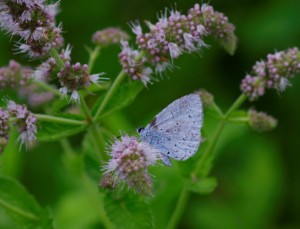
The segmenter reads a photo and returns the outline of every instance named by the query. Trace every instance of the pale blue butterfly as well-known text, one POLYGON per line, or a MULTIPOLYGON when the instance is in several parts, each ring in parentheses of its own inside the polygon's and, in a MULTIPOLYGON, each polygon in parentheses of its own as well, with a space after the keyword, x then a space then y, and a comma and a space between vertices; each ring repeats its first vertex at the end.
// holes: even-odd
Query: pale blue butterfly
POLYGON ((203 122, 203 111, 201 99, 198 94, 189 94, 174 101, 170 104, 158 114, 154 118, 145 128, 140 128, 137 130, 140 135, 141 140, 149 144, 160 152, 160 159, 168 166, 172 166, 170 157, 179 160, 185 160, 193 156, 197 151, 199 147, 201 138, 201 130, 203 122))

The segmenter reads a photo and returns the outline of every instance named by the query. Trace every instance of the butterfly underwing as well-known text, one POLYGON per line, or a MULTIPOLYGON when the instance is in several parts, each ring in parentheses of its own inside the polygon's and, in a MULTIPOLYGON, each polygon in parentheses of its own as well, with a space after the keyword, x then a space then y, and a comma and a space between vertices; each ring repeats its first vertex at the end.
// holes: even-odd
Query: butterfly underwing
POLYGON ((176 160, 185 160, 193 156, 197 151, 199 147, 201 138, 201 130, 203 122, 203 112, 202 103, 199 95, 195 94, 189 94, 174 101, 170 104, 154 117, 152 121, 144 128, 139 128, 138 130, 141 140, 149 144, 160 152, 160 159, 168 166, 172 166, 170 158, 174 158, 176 160))

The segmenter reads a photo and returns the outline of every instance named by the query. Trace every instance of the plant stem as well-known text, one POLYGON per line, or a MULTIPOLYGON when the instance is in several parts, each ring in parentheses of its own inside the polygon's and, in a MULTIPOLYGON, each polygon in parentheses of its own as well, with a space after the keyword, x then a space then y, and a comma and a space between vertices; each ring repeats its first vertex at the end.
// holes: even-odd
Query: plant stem
POLYGON ((88 64, 88 69, 89 73, 91 73, 96 60, 100 53, 100 51, 101 47, 98 45, 93 49, 95 50, 89 51, 90 56, 88 64))
POLYGON ((219 107, 219 106, 216 105, 218 104, 213 103, 212 106, 214 110, 218 113, 219 117, 223 118, 224 116, 223 112, 222 111, 219 107))
POLYGON ((95 146, 100 158, 100 160, 104 160, 105 156, 104 152, 105 146, 104 139, 100 131, 98 124, 94 122, 89 109, 82 94, 83 93, 79 93, 80 97, 81 105, 82 112, 83 111, 87 117, 89 125, 90 125, 89 132, 90 130, 90 135, 93 139, 94 146, 95 146))
POLYGON ((233 112, 236 110, 246 101, 247 97, 245 94, 241 94, 238 98, 228 110, 225 114, 225 115, 224 119, 227 120, 232 113, 233 112))
MULTIPOLYGON (((242 104, 247 98, 246 94, 242 94, 233 104, 224 115, 222 115, 223 118, 217 127, 216 131, 213 135, 212 139, 203 154, 197 165, 194 170, 191 174, 191 178, 192 177, 200 173, 203 168, 203 167, 210 158, 221 134, 231 114, 242 105, 242 104)), ((175 229, 187 204, 189 197, 189 192, 186 188, 182 188, 184 189, 182 190, 174 211, 168 224, 167 229, 175 229)))
POLYGON ((65 66, 64 62, 62 61, 57 50, 55 48, 51 48, 50 51, 51 56, 55 59, 56 63, 59 67, 60 68, 64 68, 65 66))
MULTIPOLYGON (((123 80, 125 78, 126 74, 122 69, 118 75, 107 93, 106 94, 101 104, 98 108, 95 114, 94 119, 95 121, 99 118, 100 114, 101 114, 111 98, 123 80)), ((139 61, 144 55, 143 51, 142 53, 141 51, 137 57, 136 56, 136 61, 139 61)))
POLYGON ((65 124, 76 125, 85 125, 88 124, 84 121, 72 119, 66 118, 64 118, 53 116, 41 114, 35 114, 39 121, 43 121, 59 123, 65 124))
POLYGON ((104 109, 111 98, 112 96, 115 92, 125 77, 126 75, 126 73, 122 70, 118 75, 117 77, 108 91, 105 96, 101 104, 97 110, 94 117, 94 120, 97 120, 101 113, 104 109))
POLYGON ((86 116, 88 120, 89 125, 90 124, 93 123, 93 120, 89 109, 85 101, 84 97, 81 92, 79 92, 80 100, 80 107, 82 111, 86 116))
POLYGON ((61 97, 62 95, 58 90, 51 86, 41 81, 37 80, 33 80, 33 83, 47 91, 51 92, 57 96, 61 97))
POLYGON ((177 225, 185 208, 190 195, 190 192, 185 188, 182 190, 177 203, 176 206, 176 207, 166 228, 169 229, 177 228, 176 227, 177 225))
POLYGON ((75 154, 75 153, 70 143, 67 138, 63 138, 65 139, 61 139, 60 142, 62 147, 66 154, 75 154))

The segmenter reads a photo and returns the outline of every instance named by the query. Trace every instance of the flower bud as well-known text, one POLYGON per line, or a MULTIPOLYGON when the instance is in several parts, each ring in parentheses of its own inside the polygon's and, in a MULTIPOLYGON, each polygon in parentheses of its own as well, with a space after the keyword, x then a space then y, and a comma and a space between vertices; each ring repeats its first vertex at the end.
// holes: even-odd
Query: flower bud
POLYGON ((105 173, 99 183, 99 187, 103 189, 106 189, 111 190, 116 188, 116 182, 113 177, 112 174, 108 173, 106 173, 106 175, 105 173))
POLYGON ((263 112, 259 112, 254 110, 250 110, 248 113, 249 123, 250 127, 254 130, 258 132, 263 132, 273 130, 277 125, 277 120, 273 117, 263 112))
POLYGON ((207 108, 213 105, 214 101, 214 96, 206 90, 204 89, 200 89, 197 93, 199 94, 204 108, 207 108))
POLYGON ((94 43, 102 47, 104 47, 112 44, 116 44, 120 43, 121 40, 127 40, 129 39, 129 35, 125 32, 118 28, 106 28, 106 29, 98 31, 93 34, 92 39, 93 43, 94 43))

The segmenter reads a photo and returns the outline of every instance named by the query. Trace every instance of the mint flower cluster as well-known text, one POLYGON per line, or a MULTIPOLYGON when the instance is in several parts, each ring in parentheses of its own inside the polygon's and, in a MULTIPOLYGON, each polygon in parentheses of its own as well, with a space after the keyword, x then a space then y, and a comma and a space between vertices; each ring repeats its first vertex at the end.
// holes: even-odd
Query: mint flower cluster
POLYGON ((137 22, 131 24, 132 30, 136 37, 136 42, 138 50, 131 48, 126 41, 121 42, 122 47, 122 51, 119 56, 123 69, 129 76, 135 80, 140 80, 146 85, 153 79, 152 74, 154 72, 160 74, 168 69, 172 71, 173 65, 173 60, 177 58, 184 53, 188 53, 199 52, 202 48, 207 46, 203 40, 205 36, 211 35, 220 41, 227 49, 230 53, 234 52, 236 44, 236 37, 234 33, 235 28, 222 13, 214 11, 212 7, 205 4, 201 6, 195 3, 195 6, 189 10, 187 14, 183 14, 176 10, 171 10, 169 16, 167 16, 167 10, 158 18, 158 22, 154 24, 146 22, 149 32, 143 32, 141 25, 137 22))
POLYGON ((32 113, 28 110, 26 106, 17 104, 13 101, 8 101, 6 109, 0 107, 0 153, 2 153, 4 149, 8 142, 9 136, 9 119, 12 118, 14 124, 17 128, 19 135, 19 141, 27 146, 35 142, 36 138, 37 128, 37 117, 32 113))
POLYGON ((7 145, 9 136, 9 115, 8 111, 4 110, 5 109, 0 108, 0 155, 4 150, 5 146, 7 145))
POLYGON ((71 99, 75 101, 79 101, 79 95, 78 90, 82 89, 86 86, 90 86, 90 83, 97 83, 99 79, 100 74, 96 74, 90 75, 88 72, 88 65, 84 64, 84 65, 77 63, 73 65, 70 64, 70 62, 65 62, 65 67, 60 70, 57 75, 59 79, 61 86, 62 86, 59 91, 64 95, 66 95, 69 91, 71 94, 71 99))
POLYGON ((103 179, 100 183, 103 187, 105 184, 110 183, 112 188, 113 187, 121 182, 126 182, 128 186, 134 188, 138 192, 144 194, 151 194, 153 187, 151 178, 148 172, 148 167, 155 164, 158 158, 157 151, 144 142, 139 142, 136 137, 129 136, 125 135, 127 136, 122 136, 120 140, 116 139, 110 149, 111 159, 105 167, 106 174, 103 179), (114 179, 114 182, 111 180, 114 179))
POLYGON ((127 40, 129 39, 129 35, 125 32, 118 28, 110 27, 105 29, 97 31, 93 34, 92 39, 93 43, 100 46, 101 47, 103 47, 114 44, 119 44, 121 40, 127 40))
POLYGON ((20 134, 19 138, 22 144, 30 145, 31 144, 36 140, 37 126, 36 128, 37 120, 37 119, 35 115, 28 110, 26 106, 22 105, 19 105, 12 101, 8 101, 7 109, 8 109, 10 116, 16 118, 15 125, 17 126, 19 134, 20 134))
POLYGON ((241 88, 242 92, 246 94, 251 102, 257 99, 265 94, 265 90, 271 88, 275 89, 279 91, 284 91, 287 86, 289 86, 289 80, 293 78, 295 75, 300 73, 300 52, 298 48, 294 47, 284 51, 277 52, 274 54, 267 54, 267 61, 258 61, 253 67, 251 74, 247 74, 245 78, 241 81, 241 88))
POLYGON ((34 71, 30 67, 26 67, 13 60, 11 60, 8 65, 8 66, 0 68, 0 90, 8 89, 12 89, 16 91, 19 97, 28 102, 29 106, 36 107, 42 105, 52 100, 54 96, 51 92, 41 90, 32 82, 31 77, 34 71))
POLYGON ((32 57, 41 57, 47 55, 50 49, 62 47, 63 43, 63 39, 60 26, 55 26, 55 17, 58 11, 58 4, 48 4, 43 0, 0 0, 0 28, 6 31, 13 36, 17 35, 23 40, 18 44, 20 52, 29 54, 32 57))
POLYGON ((11 59, 7 67, 1 67, 0 70, 0 89, 10 88, 15 89, 17 89, 26 85, 29 83, 29 80, 32 73, 32 69, 28 67, 24 67, 22 66, 17 62, 11 59))

